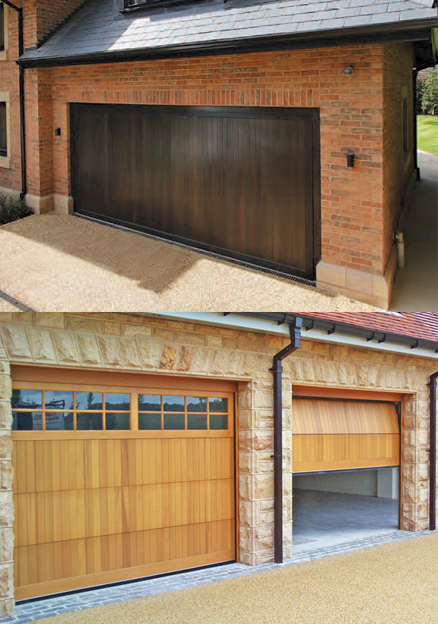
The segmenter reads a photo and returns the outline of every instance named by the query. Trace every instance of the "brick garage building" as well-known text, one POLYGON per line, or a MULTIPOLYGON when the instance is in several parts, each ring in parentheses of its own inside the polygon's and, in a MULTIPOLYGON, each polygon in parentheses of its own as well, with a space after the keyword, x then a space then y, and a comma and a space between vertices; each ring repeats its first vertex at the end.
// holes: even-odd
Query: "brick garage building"
POLYGON ((358 493, 400 501, 399 527, 411 531, 426 530, 435 523, 436 505, 430 505, 430 491, 436 488, 436 476, 429 477, 429 462, 436 459, 436 445, 430 439, 430 379, 438 369, 438 323, 437 314, 363 314, 303 315, 300 346, 283 361, 282 396, 282 500, 275 502, 274 418, 273 357, 290 343, 289 326, 299 326, 296 315, 161 315, 6 313, 0 317, 1 513, 1 600, 3 616, 13 611, 14 597, 20 599, 234 559, 253 565, 292 555, 292 537, 297 530, 297 496, 302 490, 358 493), (347 469, 349 488, 339 485, 347 469), (284 539, 273 549, 280 526, 284 539), (333 425, 341 444, 333 442, 333 425), (375 490, 367 490, 370 479, 375 481, 375 490), (319 433, 313 427, 320 418, 319 433))
MULTIPOLYGON (((30 2, 23 6, 25 52, 18 63, 24 68, 27 166, 26 201, 36 212, 72 210, 174 237, 306 277, 320 285, 387 308, 396 269, 394 235, 415 168, 412 71, 434 62, 432 33, 437 17, 429 2, 355 3, 346 8, 336 3, 286 2, 279 3, 194 3, 172 7, 167 0, 157 3, 98 1, 30 2), (348 166, 347 154, 354 154, 354 166, 348 166)), ((8 33, 8 50, 2 54, 0 90, 5 99, 10 138, 0 174, 0 187, 18 192, 21 186, 16 12, 6 7, 5 22, 8 33)))

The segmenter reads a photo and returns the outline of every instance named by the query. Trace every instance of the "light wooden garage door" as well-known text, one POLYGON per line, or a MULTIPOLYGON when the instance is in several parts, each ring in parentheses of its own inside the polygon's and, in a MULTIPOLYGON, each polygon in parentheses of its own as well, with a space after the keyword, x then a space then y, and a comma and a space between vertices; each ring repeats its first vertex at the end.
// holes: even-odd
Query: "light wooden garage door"
POLYGON ((400 462, 400 436, 398 419, 394 403, 297 398, 293 399, 293 469, 294 473, 392 466, 398 466, 400 462))
POLYGON ((15 523, 15 579, 17 600, 29 597, 235 559, 234 396, 232 384, 140 375, 110 374, 15 367, 13 373, 13 446, 15 523))

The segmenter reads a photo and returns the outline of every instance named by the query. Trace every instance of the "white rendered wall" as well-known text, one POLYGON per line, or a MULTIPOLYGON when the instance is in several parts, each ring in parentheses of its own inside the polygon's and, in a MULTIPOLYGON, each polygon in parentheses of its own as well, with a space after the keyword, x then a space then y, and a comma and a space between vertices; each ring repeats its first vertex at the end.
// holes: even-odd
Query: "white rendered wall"
POLYGON ((294 489, 301 489, 342 493, 363 495, 366 496, 377 496, 377 470, 366 470, 368 471, 345 472, 340 472, 321 474, 297 476, 293 476, 293 485, 294 489))
POLYGON ((334 492, 367 496, 396 499, 398 498, 398 468, 383 468, 381 469, 369 470, 350 472, 347 471, 321 474, 307 475, 297 475, 293 476, 293 485, 294 489, 334 492))

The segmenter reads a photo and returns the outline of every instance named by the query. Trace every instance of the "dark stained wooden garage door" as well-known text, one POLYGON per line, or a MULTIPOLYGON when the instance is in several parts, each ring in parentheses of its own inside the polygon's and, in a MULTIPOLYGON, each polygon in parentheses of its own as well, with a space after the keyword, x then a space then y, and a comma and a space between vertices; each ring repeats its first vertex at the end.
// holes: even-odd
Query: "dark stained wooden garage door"
POLYGON ((318 160, 318 118, 315 110, 261 109, 91 105, 72 105, 72 183, 76 211, 101 217, 193 241, 201 246, 212 248, 267 265, 280 265, 305 276, 313 277, 315 263, 319 259, 318 224, 319 217, 318 198, 319 169, 318 160))

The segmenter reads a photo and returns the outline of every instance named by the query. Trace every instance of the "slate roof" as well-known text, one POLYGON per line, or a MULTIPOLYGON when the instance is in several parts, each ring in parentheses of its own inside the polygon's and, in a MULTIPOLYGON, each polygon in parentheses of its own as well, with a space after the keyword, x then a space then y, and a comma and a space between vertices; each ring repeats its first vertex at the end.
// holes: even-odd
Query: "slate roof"
POLYGON ((56 32, 39 49, 26 51, 21 60, 41 60, 77 57, 96 54, 109 55, 119 52, 149 51, 176 46, 186 46, 211 42, 217 43, 277 36, 319 35, 348 28, 376 28, 393 24, 394 28, 426 20, 433 26, 433 20, 437 18, 437 10, 432 8, 432 0, 264 0, 212 0, 184 5, 135 11, 127 15, 119 15, 114 9, 112 0, 89 0, 65 25, 56 32))
POLYGON ((336 313, 325 313, 299 314, 304 317, 309 316, 313 318, 345 324, 368 329, 378 331, 432 341, 438 343, 438 313, 394 313, 382 312, 368 313, 338 312, 336 313))

